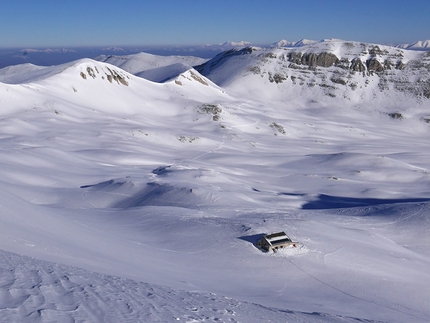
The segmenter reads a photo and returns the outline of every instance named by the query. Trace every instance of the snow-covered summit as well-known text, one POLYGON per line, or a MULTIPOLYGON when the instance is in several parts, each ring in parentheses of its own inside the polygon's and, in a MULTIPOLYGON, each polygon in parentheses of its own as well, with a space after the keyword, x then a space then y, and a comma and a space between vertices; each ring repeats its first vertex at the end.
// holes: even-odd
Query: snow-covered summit
POLYGON ((55 77, 61 77, 66 78, 79 76, 83 79, 92 78, 94 79, 99 78, 110 82, 115 81, 124 85, 128 82, 125 80, 131 78, 126 72, 112 65, 99 62, 89 59, 82 59, 75 61, 55 66, 42 67, 30 64, 24 64, 0 69, 0 82, 4 83, 13 84, 33 83, 43 81, 55 77))
POLYGON ((264 48, 249 46, 228 50, 197 67, 187 61, 173 60, 161 65, 161 57, 143 57, 134 74, 107 62, 85 59, 50 67, 23 65, 0 70, 0 321, 21 323, 78 322, 112 323, 117 322, 351 322, 429 323, 428 292, 430 288, 430 180, 428 140, 430 133, 430 101, 427 97, 429 56, 424 52, 365 43, 327 40, 300 47, 264 48), (282 230, 301 245, 265 254, 254 245, 262 236, 282 230), (155 67, 144 60, 154 60, 155 67))
POLYGON ((96 58, 96 60, 114 65, 132 74, 138 74, 150 70, 180 63, 181 64, 185 64, 189 66, 199 65, 207 61, 207 59, 197 57, 189 56, 162 56, 150 54, 142 52, 142 53, 121 56, 117 55, 102 55, 96 58))
POLYGON ((300 47, 305 46, 316 43, 317 41, 305 39, 300 39, 302 40, 291 42, 283 39, 273 44, 270 47, 280 48, 285 47, 300 47))
POLYGON ((427 99, 430 97, 430 56, 425 52, 412 51, 393 47, 375 44, 329 39, 298 47, 263 48, 249 47, 227 51, 218 55, 196 69, 221 86, 244 92, 245 91, 256 97, 274 97, 285 100, 300 96, 319 101, 324 97, 339 98, 350 101, 364 100, 372 100, 376 97, 394 97, 405 94, 427 99))
POLYGON ((425 40, 423 41, 417 41, 412 43, 402 44, 398 44, 394 46, 397 47, 405 49, 419 49, 423 50, 430 49, 430 40, 425 40))
POLYGON ((73 53, 77 51, 75 49, 65 48, 47 48, 43 49, 37 48, 26 48, 21 50, 21 52, 25 54, 30 53, 73 53))
POLYGON ((232 41, 227 41, 223 43, 218 44, 221 46, 225 48, 229 47, 233 48, 238 47, 243 47, 250 46, 251 44, 251 42, 243 41, 236 42, 232 41))
POLYGON ((26 81, 30 81, 34 78, 38 71, 43 70, 47 67, 39 66, 32 64, 27 63, 23 64, 10 66, 0 69, 0 82, 10 84, 14 84, 25 83, 26 81))

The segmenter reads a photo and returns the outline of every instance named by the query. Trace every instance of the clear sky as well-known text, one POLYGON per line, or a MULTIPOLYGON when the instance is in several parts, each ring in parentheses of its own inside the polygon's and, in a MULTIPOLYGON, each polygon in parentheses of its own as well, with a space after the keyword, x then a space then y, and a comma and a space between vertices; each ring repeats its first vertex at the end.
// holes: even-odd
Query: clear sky
POLYGON ((153 45, 185 45, 216 44, 228 41, 248 41, 256 45, 270 44, 283 39, 294 41, 304 38, 318 40, 329 38, 380 43, 409 43, 419 40, 430 40, 430 0, 308 0, 304 1, 296 0, 163 0, 69 0, 5 0, 1 2, 0 17, 0 47, 46 47, 153 45))

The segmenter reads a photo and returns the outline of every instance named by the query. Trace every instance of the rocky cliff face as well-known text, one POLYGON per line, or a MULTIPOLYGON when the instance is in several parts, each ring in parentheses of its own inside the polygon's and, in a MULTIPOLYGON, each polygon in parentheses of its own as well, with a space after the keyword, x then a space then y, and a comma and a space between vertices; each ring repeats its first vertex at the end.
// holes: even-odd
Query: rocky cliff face
POLYGON ((359 55, 350 60, 348 57, 339 57, 334 54, 329 52, 313 53, 305 53, 293 51, 288 54, 288 59, 292 64, 303 65, 307 66, 311 69, 315 69, 317 67, 328 67, 335 66, 344 69, 349 69, 354 72, 365 72, 366 70, 370 72, 378 72, 380 73, 393 68, 398 69, 404 69, 405 65, 402 61, 403 56, 401 52, 392 54, 387 50, 382 50, 376 45, 369 48, 368 52, 364 51, 359 55), (365 60, 363 61, 360 56, 366 56, 365 60))
POLYGON ((330 97, 363 97, 376 97, 382 94, 388 95, 392 92, 405 94, 414 97, 419 100, 430 99, 430 52, 406 50, 380 45, 340 41, 325 41, 296 48, 262 48, 250 47, 232 50, 222 53, 206 63, 197 67, 198 71, 219 85, 228 87, 233 84, 237 86, 244 77, 260 76, 253 81, 261 83, 271 83, 277 85, 287 97, 293 88, 314 88, 309 93, 321 92, 330 97))
POLYGON ((314 68, 318 66, 321 67, 328 67, 336 65, 340 62, 339 58, 335 55, 331 53, 326 52, 316 53, 307 53, 295 52, 291 52, 287 55, 289 60, 292 64, 305 65, 310 68, 314 68))

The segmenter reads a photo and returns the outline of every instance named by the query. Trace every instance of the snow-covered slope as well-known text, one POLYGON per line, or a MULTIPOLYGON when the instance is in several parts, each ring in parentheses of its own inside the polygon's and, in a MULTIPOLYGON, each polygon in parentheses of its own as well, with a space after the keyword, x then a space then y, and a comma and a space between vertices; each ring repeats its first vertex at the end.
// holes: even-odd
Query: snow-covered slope
POLYGON ((305 313, 280 310, 221 296, 215 294, 172 289, 167 287, 149 284, 119 277, 104 275, 78 268, 39 260, 6 252, 0 250, 0 258, 2 265, 2 284, 3 290, 0 316, 4 322, 72 322, 76 321, 95 322, 178 322, 261 322, 265 321, 326 322, 354 322, 354 318, 332 316, 318 313, 305 313))
POLYGON ((317 102, 342 105, 346 102, 361 105, 378 100, 382 104, 395 106, 400 99, 404 101, 410 98, 421 100, 430 98, 430 57, 428 52, 412 51, 380 45, 336 40, 326 40, 295 48, 262 48, 250 47, 224 52, 196 69, 220 86, 255 99, 292 101, 296 99, 317 102))
POLYGON ((208 60, 197 57, 187 56, 161 56, 144 53, 140 53, 138 54, 128 55, 124 56, 102 55, 96 58, 96 60, 108 63, 116 66, 132 74, 134 74, 152 81, 159 82, 163 81, 168 78, 170 78, 173 71, 180 70, 175 76, 185 71, 184 67, 188 69, 196 65, 200 65, 208 60))
POLYGON ((15 322, 286 322, 429 322, 428 291, 430 287, 430 212, 428 149, 430 104, 425 95, 391 87, 373 100, 373 81, 391 71, 393 77, 427 77, 425 65, 426 57, 419 53, 379 46, 380 55, 374 45, 352 43, 347 51, 343 42, 328 41, 291 49, 268 49, 248 48, 226 52, 196 70, 183 63, 160 66, 157 75, 160 83, 152 82, 108 63, 86 59, 54 67, 18 66, 0 70, 0 304, 0 321, 15 322), (301 245, 273 253, 263 253, 254 245, 263 235, 283 230, 301 245), (364 99, 338 95, 342 84, 330 80, 339 70, 349 74, 337 76, 350 82, 362 78, 371 82, 359 90, 364 99), (365 62, 373 57, 393 59, 398 52, 406 68, 371 72, 365 62), (342 57, 360 57, 366 70, 359 72, 334 65, 327 67, 318 66, 334 57, 323 52, 342 57), (319 78, 314 87, 301 85, 298 76, 319 78), (338 84, 333 97, 324 93, 327 82, 338 84), (290 71, 286 81, 273 72, 290 71), (394 92, 398 101, 389 99, 394 92))
POLYGON ((430 49, 430 40, 426 40, 422 41, 417 41, 413 43, 403 44, 399 44, 394 47, 397 47, 407 49, 419 49, 423 50, 430 49))
POLYGON ((291 42, 283 39, 273 44, 272 43, 271 47, 279 48, 286 47, 300 47, 304 46, 311 45, 317 42, 317 41, 305 39, 300 39, 302 40, 291 42))
POLYGON ((33 80, 38 73, 43 75, 43 71, 46 71, 46 67, 38 66, 31 64, 22 64, 20 65, 16 65, 7 67, 0 70, 0 82, 4 83, 13 84, 25 83, 28 80, 33 80))

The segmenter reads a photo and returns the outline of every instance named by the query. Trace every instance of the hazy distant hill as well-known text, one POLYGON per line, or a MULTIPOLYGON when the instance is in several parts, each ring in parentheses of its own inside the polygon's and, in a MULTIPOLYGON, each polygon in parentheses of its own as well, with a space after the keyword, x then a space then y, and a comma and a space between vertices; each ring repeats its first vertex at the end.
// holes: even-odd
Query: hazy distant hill
POLYGON ((430 40, 427 40, 423 41, 418 41, 413 43, 405 44, 399 44, 394 47, 397 47, 407 49, 411 49, 426 50, 430 49, 430 40))

